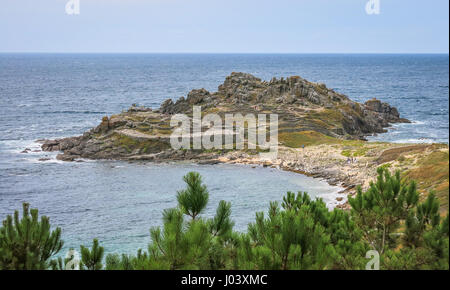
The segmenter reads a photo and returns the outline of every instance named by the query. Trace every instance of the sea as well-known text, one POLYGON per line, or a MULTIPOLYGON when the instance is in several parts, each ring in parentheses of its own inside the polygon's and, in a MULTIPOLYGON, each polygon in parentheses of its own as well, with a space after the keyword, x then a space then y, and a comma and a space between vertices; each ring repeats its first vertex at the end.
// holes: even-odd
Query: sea
POLYGON ((402 117, 410 119, 413 123, 392 125, 386 133, 368 137, 370 141, 384 141, 404 143, 449 143, 449 54, 5 54, 0 55, 0 220, 20 209, 26 201, 41 214, 49 217, 53 228, 61 226, 64 243, 63 253, 69 249, 91 244, 93 238, 98 238, 107 253, 136 253, 137 249, 146 249, 150 241, 149 228, 162 225, 162 210, 176 206, 176 192, 184 188, 182 176, 191 171, 200 172, 211 196, 203 217, 212 217, 220 200, 230 201, 232 205, 232 216, 237 231, 246 231, 248 223, 254 221, 256 212, 267 211, 270 201, 281 201, 286 192, 307 192, 314 198, 322 198, 331 208, 337 204, 336 197, 340 195, 341 188, 329 185, 324 181, 273 168, 238 165, 198 165, 186 163, 133 163, 114 161, 61 162, 55 159, 56 153, 39 152, 37 139, 56 138, 79 135, 100 123, 102 117, 126 110, 133 104, 156 108, 167 98, 177 99, 193 89, 203 88, 214 92, 231 72, 246 72, 265 80, 298 75, 310 81, 320 82, 358 102, 376 98, 397 107, 402 117), (32 149, 30 153, 20 153, 26 148, 32 149))

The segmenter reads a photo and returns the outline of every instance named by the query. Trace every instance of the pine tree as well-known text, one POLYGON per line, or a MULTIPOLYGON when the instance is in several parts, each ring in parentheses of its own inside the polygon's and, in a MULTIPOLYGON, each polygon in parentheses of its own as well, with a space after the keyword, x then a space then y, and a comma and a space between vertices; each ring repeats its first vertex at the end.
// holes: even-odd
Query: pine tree
POLYGON ((440 269, 449 270, 449 216, 448 212, 446 218, 438 225, 434 225, 432 229, 424 234, 425 246, 432 251, 435 258, 434 263, 432 269, 440 269))
POLYGON ((158 265, 163 269, 168 269, 172 270, 181 269, 204 269, 208 263, 208 254, 211 238, 208 226, 202 219, 194 220, 190 223, 184 222, 183 213, 178 209, 170 209, 164 211, 163 218, 164 223, 162 232, 159 227, 150 229, 152 242, 149 246, 149 252, 151 259, 155 259, 158 265))
POLYGON ((401 221, 405 220, 418 203, 419 197, 417 190, 416 183, 413 181, 408 184, 402 183, 399 170, 393 177, 386 168, 380 167, 378 170, 378 176, 376 182, 371 182, 368 190, 364 194, 359 186, 357 190, 357 194, 355 198, 349 197, 348 201, 352 207, 351 212, 352 216, 359 227, 363 232, 364 238, 374 250, 377 250, 381 256, 388 247, 394 247, 397 243, 398 231, 401 221))
POLYGON ((194 219, 204 210, 208 202, 209 194, 206 186, 202 184, 202 179, 199 173, 195 172, 190 172, 182 178, 187 183, 187 189, 177 192, 177 200, 179 205, 184 213, 194 219))
POLYGON ((440 216, 438 211, 439 205, 433 193, 428 198, 421 204, 417 208, 415 213, 410 213, 406 222, 406 227, 403 239, 404 243, 400 250, 392 249, 388 249, 382 257, 382 264, 384 269, 407 270, 434 270, 438 269, 449 270, 449 215, 440 223, 440 216))
POLYGON ((239 259, 243 268, 254 269, 325 269, 329 263, 329 259, 333 256, 333 250, 330 239, 330 235, 326 233, 326 229, 320 222, 325 222, 327 209, 322 200, 311 201, 309 197, 306 193, 299 193, 295 199, 293 193, 288 193, 283 202, 283 210, 281 210, 276 202, 271 202, 267 218, 265 218, 263 213, 256 213, 256 222, 249 225, 248 232, 249 238, 243 236, 240 243, 244 251, 240 251, 239 259))
POLYGON ((234 223, 231 219, 231 203, 220 201, 214 218, 208 220, 211 238, 211 243, 209 253, 210 269, 218 270, 219 269, 224 269, 227 267, 232 267, 232 263, 231 261, 235 255, 236 238, 233 234, 233 229, 234 223))
POLYGON ((426 230, 433 228, 439 225, 440 220, 439 207, 439 202, 435 196, 434 192, 430 192, 426 200, 422 203, 417 205, 416 209, 414 211, 410 211, 407 218, 405 222, 406 227, 403 239, 405 246, 414 247, 419 247, 423 245, 423 236, 426 230))
POLYGON ((19 221, 19 214, 16 210, 12 218, 9 214, 0 229, 0 269, 17 270, 47 269, 50 265, 50 258, 59 252, 63 245, 61 238, 61 228, 56 228, 52 232, 48 217, 42 216, 40 220, 38 218, 38 209, 33 209, 29 210, 29 203, 23 203, 23 216, 19 221))
POLYGON ((227 235, 231 234, 234 223, 230 220, 231 211, 231 203, 226 202, 221 200, 217 209, 216 214, 210 223, 210 228, 211 234, 215 237, 223 237, 227 235))
POLYGON ((199 173, 193 172, 189 172, 184 178, 188 188, 177 193, 178 206, 177 208, 165 210, 163 214, 163 229, 157 228, 150 229, 152 241, 149 247, 150 265, 148 266, 165 269, 223 269, 229 262, 229 248, 233 248, 232 237, 232 230, 234 223, 230 220, 231 210, 231 204, 221 200, 213 219, 203 219, 198 216, 203 211, 207 204, 209 195, 206 186, 202 184, 202 179, 199 173), (191 218, 188 222, 184 218, 184 214, 191 218))
POLYGON ((135 270, 139 269, 135 266, 136 260, 137 258, 130 255, 122 254, 123 255, 115 254, 108 254, 105 259, 105 269, 108 270, 135 270))
POLYGON ((94 239, 93 242, 92 250, 89 250, 89 248, 82 246, 80 246, 81 256, 80 268, 82 269, 93 270, 100 270, 104 267, 103 266, 102 262, 104 253, 104 248, 100 246, 97 239, 94 239))
POLYGON ((331 263, 330 268, 335 269, 364 269, 367 262, 365 255, 369 248, 367 244, 362 239, 362 232, 351 217, 349 212, 338 209, 335 209, 329 213, 328 220, 326 227, 326 231, 330 236, 334 250, 333 257, 330 259, 331 263))

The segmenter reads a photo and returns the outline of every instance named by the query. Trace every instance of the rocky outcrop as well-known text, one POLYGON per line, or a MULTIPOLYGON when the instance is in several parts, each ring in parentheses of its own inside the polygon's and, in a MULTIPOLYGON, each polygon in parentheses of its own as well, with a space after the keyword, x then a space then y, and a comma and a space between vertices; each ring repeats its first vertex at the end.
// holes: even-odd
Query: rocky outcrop
POLYGON ((191 113, 193 105, 201 105, 203 111, 213 108, 221 107, 224 112, 231 112, 239 110, 248 111, 266 111, 275 112, 294 122, 290 122, 289 130, 294 131, 301 128, 305 130, 315 130, 334 137, 353 138, 362 138, 373 133, 382 133, 390 123, 403 122, 409 121, 400 117, 396 108, 375 99, 368 101, 364 104, 351 101, 348 97, 326 87, 326 85, 309 82, 297 76, 278 79, 274 78, 268 82, 244 73, 232 73, 219 88, 217 92, 211 93, 203 89, 191 91, 186 98, 182 97, 175 102, 169 99, 162 104, 160 112, 164 114, 191 113))
POLYGON ((392 107, 388 104, 374 98, 369 100, 364 103, 365 111, 366 116, 376 113, 375 115, 380 119, 380 122, 385 122, 386 127, 390 123, 399 123, 397 122, 409 123, 410 121, 406 119, 400 117, 398 110, 394 107, 392 107))
POLYGON ((370 100, 363 104, 352 101, 348 97, 328 88, 323 84, 310 82, 298 76, 264 81, 247 73, 231 73, 213 94, 205 89, 192 90, 186 97, 182 97, 175 102, 170 99, 166 100, 158 110, 133 105, 128 111, 109 117, 104 117, 99 125, 81 136, 56 140, 46 140, 42 145, 42 151, 60 151, 59 160, 73 160, 77 158, 142 160, 183 160, 190 159, 213 160, 224 152, 207 153, 193 150, 171 150, 169 137, 173 129, 170 125, 171 116, 178 113, 191 114, 194 105, 201 106, 204 114, 212 112, 222 115, 229 113, 275 113, 279 115, 279 134, 289 134, 305 131, 316 131, 328 136, 340 139, 361 139, 370 134, 384 132, 386 127, 391 123, 408 121, 401 118, 397 109, 376 99, 370 100))

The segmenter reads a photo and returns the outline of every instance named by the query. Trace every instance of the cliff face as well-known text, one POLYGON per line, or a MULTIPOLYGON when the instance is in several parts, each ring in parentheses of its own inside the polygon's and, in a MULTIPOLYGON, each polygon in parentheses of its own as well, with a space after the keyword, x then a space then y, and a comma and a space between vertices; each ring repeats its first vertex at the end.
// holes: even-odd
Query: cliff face
POLYGON ((272 113, 278 114, 279 122, 279 134, 287 134, 310 131, 315 131, 328 136, 340 139, 362 139, 369 134, 385 132, 385 127, 392 123, 409 121, 399 117, 397 109, 375 99, 370 100, 363 104, 352 101, 346 96, 329 89, 325 85, 309 82, 297 76, 266 81, 245 73, 231 73, 219 87, 217 92, 211 93, 204 89, 192 90, 186 98, 182 97, 175 102, 170 99, 165 101, 158 110, 153 111, 148 108, 132 106, 127 112, 104 118, 99 126, 78 137, 47 141, 41 146, 44 151, 63 151, 59 158, 65 160, 72 160, 78 157, 100 159, 181 159, 201 158, 204 152, 191 150, 183 151, 170 149, 169 137, 173 129, 170 125, 171 116, 178 113, 191 115, 194 105, 201 106, 203 114, 212 113, 222 115, 229 113, 254 114, 263 113, 267 114, 272 113))

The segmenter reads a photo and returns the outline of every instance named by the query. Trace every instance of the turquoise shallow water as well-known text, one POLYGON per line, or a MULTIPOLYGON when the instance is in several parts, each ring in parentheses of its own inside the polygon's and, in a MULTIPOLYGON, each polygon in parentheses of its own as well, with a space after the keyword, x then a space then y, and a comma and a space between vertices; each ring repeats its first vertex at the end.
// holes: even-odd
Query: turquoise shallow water
POLYGON ((247 72, 269 81, 273 77, 299 75, 311 81, 321 82, 357 101, 363 101, 376 97, 397 107, 403 117, 411 119, 413 123, 393 126, 387 134, 381 134, 370 139, 398 142, 448 142, 449 74, 448 55, 283 55, 195 54, 191 55, 139 54, 0 54, 0 218, 19 208, 25 200, 51 218, 52 224, 62 227, 66 246, 78 248, 79 244, 88 244, 94 236, 101 240, 108 251, 134 252, 138 247, 145 248, 149 240, 149 227, 161 224, 161 210, 174 206, 176 191, 183 188, 181 177, 192 169, 203 174, 211 192, 211 201, 204 216, 211 216, 220 199, 231 201, 237 230, 245 230, 247 223, 253 220, 256 211, 266 210, 270 200, 280 200, 287 190, 295 191, 304 190, 315 196, 321 196, 331 202, 338 189, 318 180, 274 169, 224 165, 214 166, 133 164, 106 161, 75 163, 65 163, 52 161, 38 162, 41 157, 54 158, 54 154, 42 153, 20 154, 25 147, 36 149, 35 139, 78 135, 98 124, 104 115, 111 115, 129 107, 133 103, 157 108, 164 99, 185 96, 191 89, 202 88, 214 91, 233 70, 247 72))

